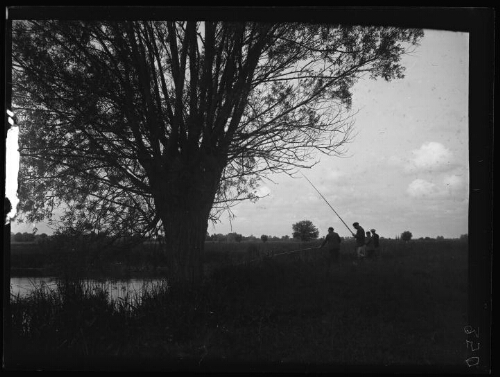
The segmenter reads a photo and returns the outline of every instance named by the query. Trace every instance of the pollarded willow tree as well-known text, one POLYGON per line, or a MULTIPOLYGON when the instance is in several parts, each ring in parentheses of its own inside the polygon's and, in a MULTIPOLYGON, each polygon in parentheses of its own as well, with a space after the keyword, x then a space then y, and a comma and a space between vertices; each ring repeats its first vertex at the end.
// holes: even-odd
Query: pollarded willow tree
POLYGON ((13 106, 21 121, 21 145, 20 210, 29 221, 51 220, 54 208, 66 209, 61 218, 64 224, 112 234, 144 234, 162 231, 174 275, 185 280, 197 281, 201 278, 202 254, 208 221, 237 201, 255 198, 254 190, 261 175, 271 172, 291 172, 298 167, 311 166, 313 154, 319 151, 329 155, 340 154, 350 134, 353 120, 349 117, 352 87, 361 76, 390 80, 404 77, 400 57, 416 46, 423 34, 422 30, 374 27, 349 27, 318 24, 240 22, 162 22, 158 21, 88 22, 50 21, 14 21, 13 26, 13 106))

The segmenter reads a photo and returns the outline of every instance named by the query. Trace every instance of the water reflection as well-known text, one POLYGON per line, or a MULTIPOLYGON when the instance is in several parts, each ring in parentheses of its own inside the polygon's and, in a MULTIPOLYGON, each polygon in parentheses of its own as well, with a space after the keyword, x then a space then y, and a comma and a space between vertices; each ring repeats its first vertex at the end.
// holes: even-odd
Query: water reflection
MULTIPOLYGON (((118 300, 139 302, 144 292, 149 291, 153 288, 162 285, 166 285, 166 281, 158 279, 143 279, 111 280, 103 281, 90 279, 82 281, 85 289, 96 290, 101 289, 107 293, 110 301, 116 301, 118 300)), ((10 281, 10 289, 11 295, 15 296, 26 297, 36 288, 40 288, 55 291, 57 288, 57 279, 53 277, 12 277, 10 281)))

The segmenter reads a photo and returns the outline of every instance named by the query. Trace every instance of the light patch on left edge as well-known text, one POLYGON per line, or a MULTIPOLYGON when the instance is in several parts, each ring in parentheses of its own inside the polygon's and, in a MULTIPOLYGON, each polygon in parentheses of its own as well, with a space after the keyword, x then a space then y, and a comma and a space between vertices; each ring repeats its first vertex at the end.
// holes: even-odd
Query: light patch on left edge
POLYGON ((5 195, 9 200, 12 208, 4 220, 6 225, 12 220, 14 219, 17 213, 17 207, 19 200, 17 196, 19 164, 20 160, 18 139, 19 137, 19 128, 15 121, 14 112, 7 110, 9 129, 7 133, 6 146, 6 164, 5 175, 6 173, 5 182, 5 195))

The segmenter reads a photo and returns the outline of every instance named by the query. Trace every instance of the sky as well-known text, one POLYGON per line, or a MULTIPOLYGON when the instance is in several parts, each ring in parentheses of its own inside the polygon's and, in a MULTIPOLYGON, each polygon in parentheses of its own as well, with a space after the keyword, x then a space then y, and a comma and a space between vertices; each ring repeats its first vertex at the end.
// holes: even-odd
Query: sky
MULTIPOLYGON (((232 208, 233 218, 223 215, 217 224, 208 223, 209 234, 235 232, 244 235, 292 236, 292 224, 302 220, 310 220, 318 229, 322 238, 330 225, 342 236, 349 236, 353 221, 359 222, 366 231, 374 227, 381 237, 393 238, 408 230, 414 238, 442 236, 446 238, 456 238, 468 232, 469 165, 468 158, 468 67, 469 37, 467 33, 425 29, 421 44, 411 55, 403 57, 403 64, 406 68, 404 79, 391 81, 362 79, 353 88, 354 138, 347 146, 347 152, 341 157, 330 157, 318 154, 319 163, 312 168, 300 170, 317 188, 339 215, 335 213, 300 173, 293 178, 285 174, 270 175, 258 189, 258 194, 265 197, 255 203, 243 202, 232 208)), ((11 232, 32 232, 35 226, 39 233, 53 233, 45 224, 18 224, 12 221, 11 232)))
POLYGON ((358 112, 355 116, 355 137, 347 146, 347 152, 342 158, 317 155, 321 161, 312 168, 299 171, 310 180, 333 208, 335 213, 300 173, 294 178, 284 174, 270 176, 259 188, 258 193, 267 196, 254 203, 242 203, 233 208, 234 220, 224 215, 216 225, 209 224, 208 232, 225 234, 231 232, 259 237, 263 234, 274 236, 292 235, 292 224, 302 220, 310 220, 318 229, 322 238, 331 226, 342 236, 349 236, 353 222, 358 222, 366 230, 374 228, 381 237, 394 238, 408 229, 414 238, 442 236, 446 238, 456 238, 468 232, 469 165, 468 160, 468 33, 426 29, 420 45, 411 55, 403 57, 403 63, 406 68, 404 79, 392 81, 362 79, 353 88, 353 110, 358 112))

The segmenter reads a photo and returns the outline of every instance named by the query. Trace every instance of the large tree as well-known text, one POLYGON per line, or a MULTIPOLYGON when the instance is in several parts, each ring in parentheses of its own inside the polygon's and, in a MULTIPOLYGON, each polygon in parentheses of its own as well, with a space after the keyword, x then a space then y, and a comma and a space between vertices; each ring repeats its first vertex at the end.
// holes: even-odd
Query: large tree
POLYGON ((319 231, 313 224, 310 220, 302 220, 292 225, 293 232, 292 237, 305 242, 317 239, 319 235, 319 231))
POLYGON ((54 208, 64 209, 61 223, 75 228, 90 229, 115 235, 161 233, 164 237, 174 276, 195 281, 201 277, 201 259, 208 221, 239 200, 255 198, 254 190, 261 175, 271 172, 293 172, 296 168, 314 165, 313 155, 318 151, 331 155, 342 153, 341 147, 349 138, 352 122, 349 115, 352 85, 363 76, 388 80, 404 77, 400 57, 418 44, 424 32, 397 28, 338 26, 319 24, 239 22, 105 21, 101 22, 51 21, 17 21, 13 23, 13 106, 21 122, 21 210, 29 221, 51 220, 54 208))

